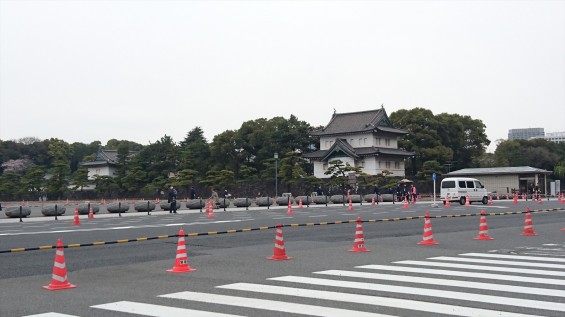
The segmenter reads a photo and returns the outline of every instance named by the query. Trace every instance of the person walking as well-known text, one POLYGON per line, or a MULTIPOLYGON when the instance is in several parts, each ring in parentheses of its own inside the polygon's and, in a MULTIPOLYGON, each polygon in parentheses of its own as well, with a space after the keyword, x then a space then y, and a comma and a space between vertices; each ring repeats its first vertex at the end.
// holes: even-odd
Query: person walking
POLYGON ((211 189, 212 193, 209 199, 212 200, 214 204, 214 208, 218 208, 218 202, 219 198, 218 194, 215 189, 216 188, 213 188, 211 189))
POLYGON ((373 189, 375 196, 375 200, 377 203, 378 204, 380 197, 380 189, 378 185, 379 184, 375 184, 373 189))
POLYGON ((171 185, 169 190, 168 197, 168 203, 170 203, 170 208, 169 213, 177 213, 177 207, 176 203, 177 193, 176 189, 171 185))
POLYGON ((412 199, 415 203, 416 202, 417 194, 417 190, 415 185, 413 184, 412 184, 410 189, 412 197, 412 199))

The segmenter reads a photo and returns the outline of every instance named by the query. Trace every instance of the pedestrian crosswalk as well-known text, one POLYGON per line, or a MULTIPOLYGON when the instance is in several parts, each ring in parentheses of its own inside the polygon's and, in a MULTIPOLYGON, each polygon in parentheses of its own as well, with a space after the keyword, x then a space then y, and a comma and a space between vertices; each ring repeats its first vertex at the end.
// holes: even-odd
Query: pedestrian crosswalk
MULTIPOLYGON (((357 316, 361 317, 426 316, 477 316, 486 317, 565 316, 565 257, 558 255, 548 256, 511 254, 499 252, 465 253, 454 256, 440 256, 419 260, 401 260, 386 265, 378 264, 363 265, 350 268, 318 271, 303 275, 288 275, 272 277, 258 283, 241 282, 219 285, 205 292, 190 290, 156 296, 150 303, 130 301, 117 301, 91 306, 90 315, 98 310, 101 316, 134 316, 170 317, 183 316, 212 317, 255 316, 309 316, 332 317, 357 316)), ((52 312, 25 317, 80 317, 52 312)))

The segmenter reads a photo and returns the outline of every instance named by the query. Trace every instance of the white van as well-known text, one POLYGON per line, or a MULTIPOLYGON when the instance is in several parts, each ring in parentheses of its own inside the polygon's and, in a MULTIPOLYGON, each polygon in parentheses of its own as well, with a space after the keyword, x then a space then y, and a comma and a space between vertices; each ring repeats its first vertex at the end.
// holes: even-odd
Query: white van
POLYGON ((445 205, 446 201, 446 197, 448 194, 449 201, 459 201, 460 205, 465 205, 468 196, 469 203, 476 202, 481 202, 484 204, 488 204, 488 195, 487 191, 481 183, 477 179, 471 178, 466 178, 455 177, 443 179, 441 183, 440 198, 445 205))

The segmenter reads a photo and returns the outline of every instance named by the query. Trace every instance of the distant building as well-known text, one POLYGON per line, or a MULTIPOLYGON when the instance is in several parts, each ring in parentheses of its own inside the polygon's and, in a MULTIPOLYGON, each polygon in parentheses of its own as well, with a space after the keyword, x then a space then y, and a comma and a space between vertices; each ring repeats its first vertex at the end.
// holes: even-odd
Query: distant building
POLYGON ((392 176, 405 177, 404 159, 415 154, 398 148, 398 138, 408 132, 395 128, 390 121, 384 108, 380 109, 347 113, 334 113, 329 123, 322 129, 311 134, 320 137, 320 150, 302 156, 314 164, 314 176, 318 178, 328 178, 332 175, 325 175, 331 161, 338 160, 355 167, 361 167, 363 172, 370 175, 376 175, 385 170, 391 171, 392 176))
MULTIPOLYGON (((101 148, 97 151, 96 157, 91 160, 86 162, 80 163, 80 166, 88 169, 88 180, 94 180, 96 175, 101 176, 107 176, 114 177, 118 165, 117 158, 118 155, 116 150, 105 150, 101 148)), ((130 152, 130 157, 136 155, 138 152, 130 152)))
POLYGON ((548 194, 547 180, 547 176, 553 172, 541 169, 525 166, 520 167, 506 167, 484 168, 468 168, 455 171, 445 174, 445 177, 470 177, 478 179, 484 185, 488 192, 497 193, 501 195, 516 193, 525 193, 529 184, 539 184, 543 194, 548 194))
POLYGON ((564 143, 565 141, 565 132, 554 132, 550 133, 546 133, 544 139, 551 142, 560 143, 564 143))
POLYGON ((527 140, 533 138, 543 138, 545 135, 544 128, 526 128, 522 129, 510 129, 508 135, 508 139, 511 140, 527 140))

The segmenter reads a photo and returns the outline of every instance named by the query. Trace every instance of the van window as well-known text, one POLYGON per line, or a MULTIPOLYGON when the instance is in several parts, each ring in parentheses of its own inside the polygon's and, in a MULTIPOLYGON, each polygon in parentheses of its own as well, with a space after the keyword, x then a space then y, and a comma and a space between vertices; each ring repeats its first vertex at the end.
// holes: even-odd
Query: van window
POLYGON ((468 188, 474 188, 474 182, 472 181, 466 181, 467 187, 468 188))
POLYGON ((475 188, 484 188, 484 186, 478 181, 474 181, 475 185, 475 188))
POLYGON ((441 183, 441 188, 455 188, 455 181, 445 181, 441 183))
POLYGON ((466 188, 466 184, 465 181, 459 181, 458 184, 459 182, 458 186, 459 184, 459 188, 466 188))

